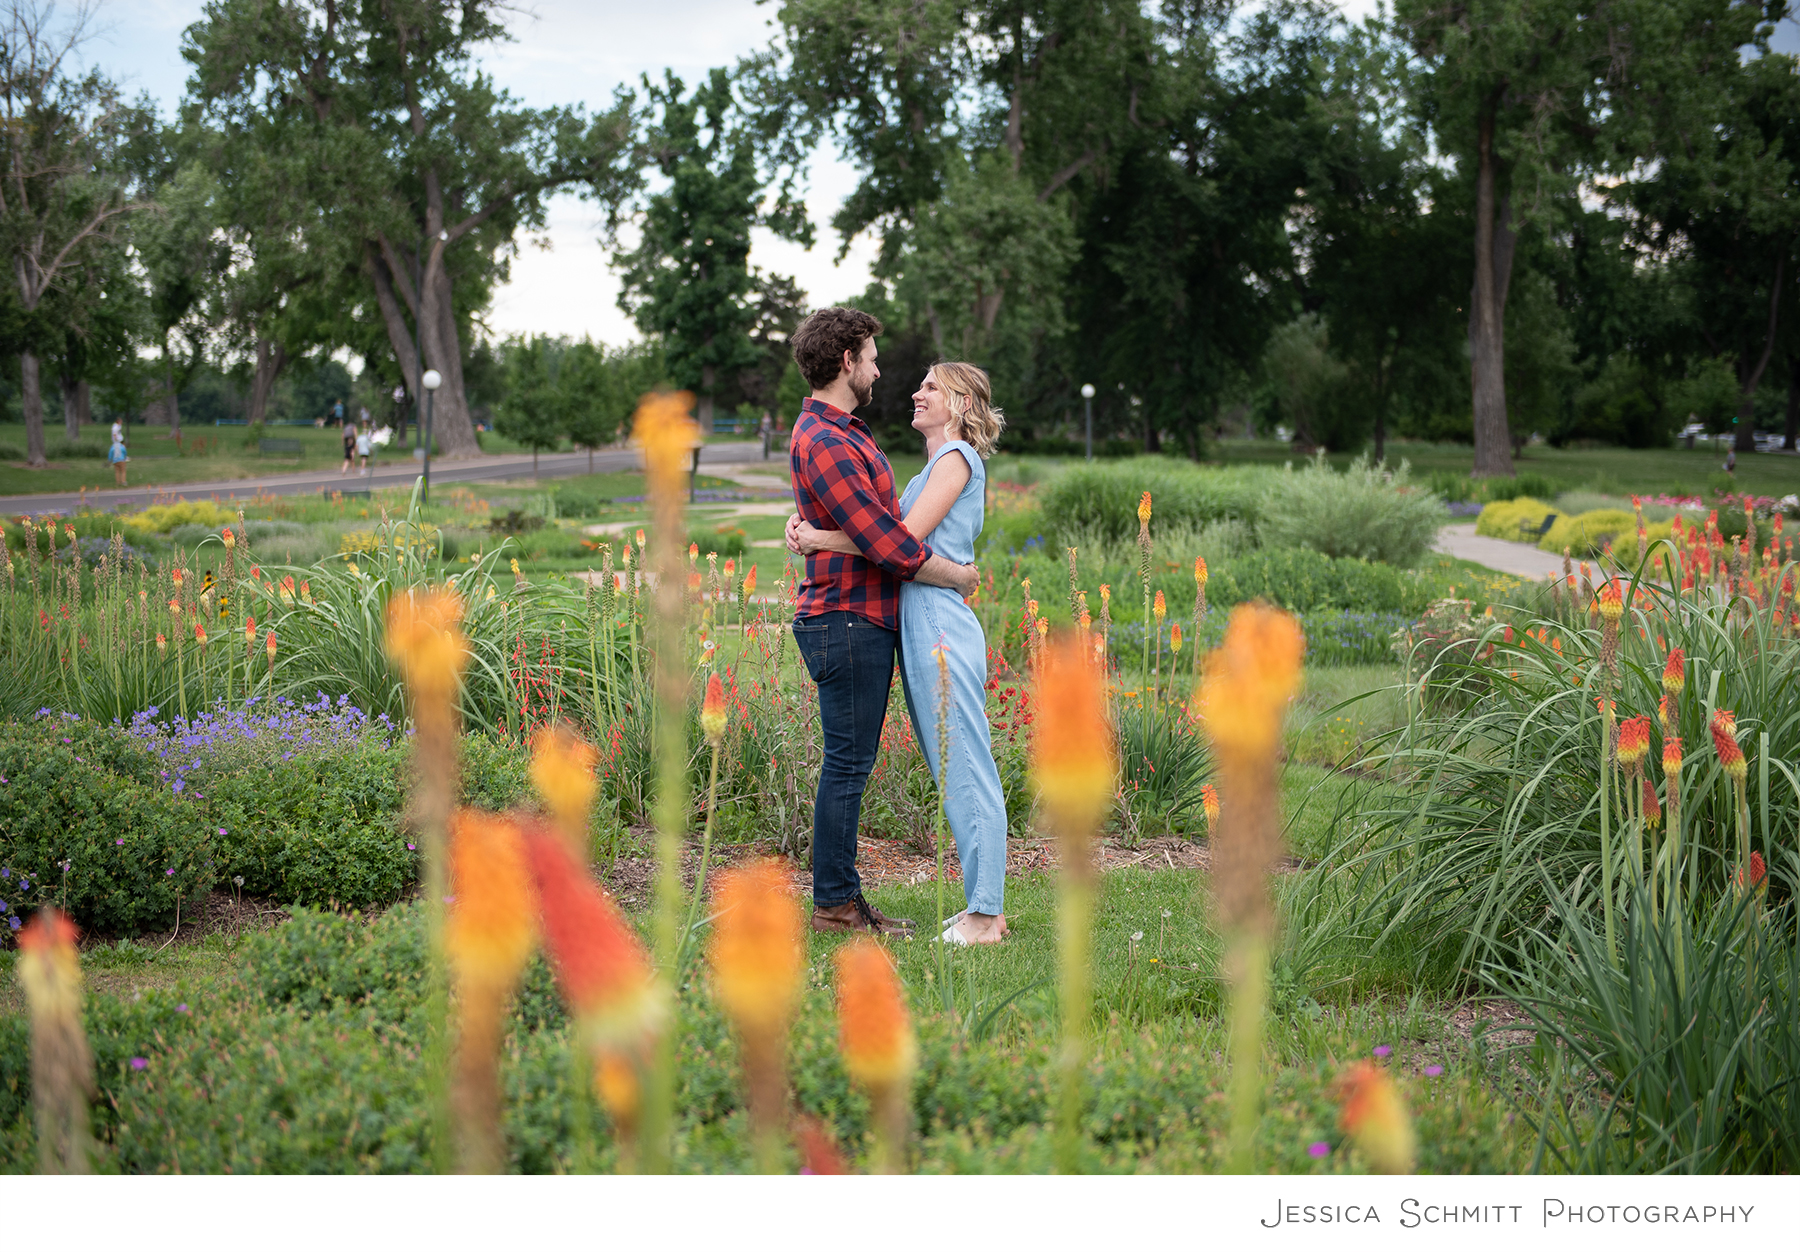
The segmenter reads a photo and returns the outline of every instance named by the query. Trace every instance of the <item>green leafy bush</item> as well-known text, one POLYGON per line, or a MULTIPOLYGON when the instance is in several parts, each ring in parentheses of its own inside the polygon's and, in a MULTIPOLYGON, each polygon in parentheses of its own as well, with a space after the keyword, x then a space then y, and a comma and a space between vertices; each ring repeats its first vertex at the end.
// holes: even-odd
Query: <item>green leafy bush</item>
POLYGON ((1153 525, 1162 528, 1195 527, 1228 517, 1255 524, 1260 516, 1264 492, 1277 473, 1263 468, 1207 469, 1161 457, 1137 457, 1119 461, 1072 466, 1037 490, 1048 537, 1092 536, 1116 542, 1131 539, 1138 531, 1136 511, 1143 491, 1153 495, 1153 525))
POLYGON ((1635 533, 1636 518, 1633 513, 1619 509, 1601 509, 1577 515, 1560 517, 1538 543, 1539 548, 1547 552, 1561 553, 1566 549, 1578 557, 1599 555, 1608 542, 1628 533, 1635 533))
POLYGON ((1267 494, 1258 528, 1260 540, 1267 547, 1308 547, 1334 557, 1354 557, 1402 566, 1415 565, 1428 551, 1446 517, 1442 502, 1434 493, 1410 483, 1407 463, 1392 472, 1359 456, 1341 475, 1331 470, 1322 453, 1299 470, 1289 470, 1275 477, 1267 494))
POLYGON ((1509 500, 1490 503, 1484 506, 1476 521, 1476 533, 1483 536, 1516 541, 1522 538, 1526 530, 1539 528, 1546 517, 1559 511, 1534 496, 1523 495, 1509 500))
POLYGON ((1298 613, 1326 608, 1354 612, 1418 612, 1431 598, 1433 583, 1411 571, 1367 560, 1330 556, 1310 548, 1263 549, 1231 558, 1212 572, 1208 588, 1209 600, 1221 606, 1261 599, 1298 613))
POLYGON ((14 917, 43 904, 56 903, 84 927, 129 933, 173 917, 178 903, 210 888, 217 875, 214 831, 197 796, 177 793, 159 774, 155 761, 120 730, 58 717, 44 717, 32 722, 0 724, 0 895, 14 917))

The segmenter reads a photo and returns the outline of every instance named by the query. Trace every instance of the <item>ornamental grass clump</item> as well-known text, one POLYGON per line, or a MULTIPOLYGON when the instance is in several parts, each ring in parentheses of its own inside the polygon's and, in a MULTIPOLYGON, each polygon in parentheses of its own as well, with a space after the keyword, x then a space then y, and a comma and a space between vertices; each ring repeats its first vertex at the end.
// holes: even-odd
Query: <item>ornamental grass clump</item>
POLYGON ((785 1108, 785 1055, 788 1032, 798 1005, 805 971, 805 947, 801 909, 788 888, 786 872, 778 861, 760 860, 720 874, 714 900, 715 920, 710 953, 716 995, 736 1030, 740 1042, 757 1166, 760 1173, 778 1172, 785 1108))
POLYGON ((82 1022, 82 978, 75 947, 76 926, 55 908, 42 908, 19 935, 18 977, 25 991, 30 1019, 32 1101, 35 1109, 40 1172, 47 1174, 84 1174, 90 1172, 89 1102, 95 1091, 93 1060, 82 1022))
POLYGON ((1249 1169, 1261 1097, 1262 1024, 1267 994, 1268 963, 1275 921, 1266 878, 1280 857, 1277 775, 1282 722, 1289 704, 1300 688, 1305 644, 1299 626, 1290 615, 1262 604, 1234 608, 1222 645, 1208 656, 1196 701, 1213 748, 1222 796, 1221 820, 1212 839, 1215 897, 1227 948, 1223 971, 1231 986, 1231 1165, 1238 1173, 1249 1169))
POLYGON ((876 1131, 872 1172, 889 1174, 905 1172, 911 1083, 917 1060, 917 1048, 900 980, 886 951, 872 939, 858 938, 839 950, 835 957, 840 1049, 846 1071, 870 1095, 876 1131))
POLYGON ((1114 801, 1117 775, 1116 731, 1109 720, 1104 675, 1075 638, 1065 638, 1048 646, 1037 676, 1035 736, 1032 745, 1032 768, 1042 816, 1058 843, 1058 959, 1061 982, 1061 1040, 1057 1059, 1056 1169, 1064 1173, 1079 1172, 1082 1077, 1087 1063, 1091 985, 1090 948, 1095 871, 1092 846, 1101 823, 1114 801))

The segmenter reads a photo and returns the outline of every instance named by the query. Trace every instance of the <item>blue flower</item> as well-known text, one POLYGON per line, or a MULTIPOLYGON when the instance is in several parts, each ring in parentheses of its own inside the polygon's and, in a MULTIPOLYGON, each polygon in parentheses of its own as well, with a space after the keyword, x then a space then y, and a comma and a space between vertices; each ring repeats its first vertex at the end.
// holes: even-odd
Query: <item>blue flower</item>
POLYGON ((11 930, 16 931, 20 929, 21 925, 20 919, 15 916, 8 917, 8 924, 11 930))
POLYGON ((173 784, 172 790, 178 794, 185 789, 185 781, 178 778, 173 784))

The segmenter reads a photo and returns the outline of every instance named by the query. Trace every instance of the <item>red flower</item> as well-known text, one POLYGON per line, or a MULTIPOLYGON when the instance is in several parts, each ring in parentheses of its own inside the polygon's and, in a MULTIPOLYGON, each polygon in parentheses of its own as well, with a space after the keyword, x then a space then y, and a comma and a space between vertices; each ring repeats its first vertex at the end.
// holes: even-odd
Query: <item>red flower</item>
POLYGON ((1736 739, 1735 715, 1733 711, 1721 709, 1715 712, 1710 728, 1715 748, 1724 771, 1738 783, 1745 783, 1747 776, 1747 765, 1743 752, 1736 739))
POLYGON ((1670 651, 1663 671, 1661 680, 1664 690, 1671 695, 1680 695, 1685 684, 1684 672, 1685 658, 1683 649, 1677 648, 1670 651))

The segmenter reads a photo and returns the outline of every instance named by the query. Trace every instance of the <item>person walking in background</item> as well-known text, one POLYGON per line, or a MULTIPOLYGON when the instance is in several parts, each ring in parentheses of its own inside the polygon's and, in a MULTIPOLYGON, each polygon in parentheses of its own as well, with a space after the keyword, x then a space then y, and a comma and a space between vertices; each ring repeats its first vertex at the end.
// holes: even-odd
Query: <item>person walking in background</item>
POLYGON ((334 421, 341 426, 345 424, 347 419, 346 408, 341 398, 334 399, 332 410, 331 410, 334 421))
POLYGON ((774 428, 774 420, 772 414, 767 410, 763 410, 760 422, 760 433, 762 445, 762 454, 764 461, 770 458, 774 428))
POLYGON ((110 441, 115 444, 123 443, 125 434, 123 420, 116 417, 111 424, 110 441))
POLYGON ((108 459, 112 466, 117 487, 127 487, 127 474, 128 452, 124 442, 122 423, 115 421, 112 427, 112 442, 109 450, 108 459))
POLYGON ((372 449, 371 435, 367 421, 367 414, 365 409, 361 425, 354 427, 356 431, 354 446, 360 462, 360 475, 366 477, 369 473, 369 459, 372 449))
POLYGON ((354 423, 349 423, 344 426, 342 433, 342 440, 344 459, 340 472, 340 477, 344 476, 352 468, 357 448, 357 432, 354 423))

